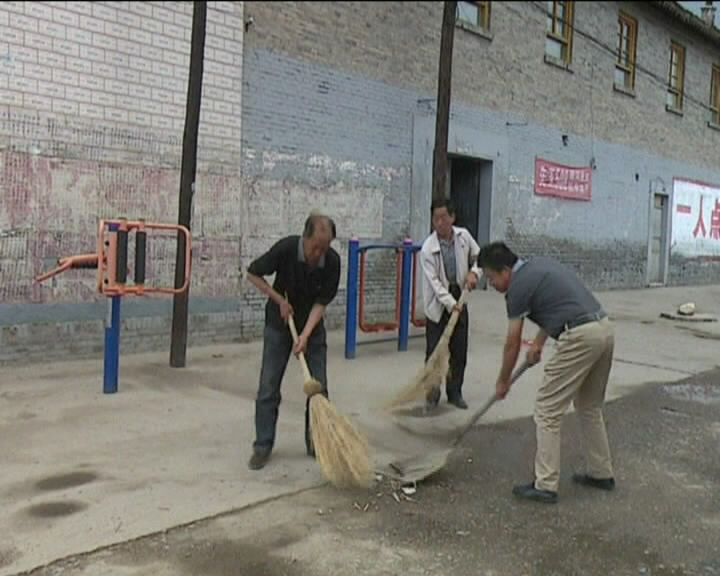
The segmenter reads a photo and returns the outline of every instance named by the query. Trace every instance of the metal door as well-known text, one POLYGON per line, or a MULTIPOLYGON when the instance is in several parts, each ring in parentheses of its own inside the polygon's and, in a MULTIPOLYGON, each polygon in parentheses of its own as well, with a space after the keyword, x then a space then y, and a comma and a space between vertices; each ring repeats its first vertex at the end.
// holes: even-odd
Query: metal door
POLYGON ((667 215, 668 197, 663 194, 655 194, 653 200, 653 208, 651 214, 650 252, 648 276, 648 279, 651 284, 664 284, 667 219, 667 215))

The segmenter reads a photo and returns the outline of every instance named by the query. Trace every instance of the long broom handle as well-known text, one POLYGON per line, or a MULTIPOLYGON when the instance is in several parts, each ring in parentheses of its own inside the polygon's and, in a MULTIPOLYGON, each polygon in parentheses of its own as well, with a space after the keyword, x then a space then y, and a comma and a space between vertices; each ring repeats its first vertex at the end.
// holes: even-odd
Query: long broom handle
MULTIPOLYGON (((443 336, 447 335, 448 340, 452 334, 457 323, 461 312, 457 309, 454 309, 443 336)), ((469 293, 468 288, 464 288, 456 304, 461 310, 469 293)))
MULTIPOLYGON (((449 342, 450 338, 451 338, 459 318, 461 311, 454 309, 439 342, 433 352, 434 355, 436 350, 441 350, 443 345, 449 342)), ((470 291, 466 288, 464 288, 456 304, 461 310, 465 302, 465 301, 470 291)))
MULTIPOLYGON (((449 341, 452 336, 460 315, 462 309, 465 303, 465 301, 470 292, 469 288, 464 287, 460 296, 456 304, 459 309, 454 309, 446 327, 441 337, 444 341, 449 341)), ((478 278, 478 283, 483 275, 482 274, 478 278)), ((473 272, 475 271, 471 270, 469 271, 473 272)))
MULTIPOLYGON (((477 422, 493 405, 498 399, 497 394, 492 394, 491 398, 478 410, 473 415, 469 422, 461 428, 452 445, 456 447, 467 433, 477 422)), ((515 382, 529 367, 528 361, 523 361, 523 363, 516 369, 511 378, 511 384, 515 382)))
MULTIPOLYGON (((299 359, 301 363, 304 374, 305 380, 309 381, 313 379, 306 361, 304 353, 301 352, 299 355, 299 359)), ((289 326, 294 342, 297 343, 298 339, 298 335, 294 321, 293 317, 291 314, 288 318, 288 322, 289 326)))

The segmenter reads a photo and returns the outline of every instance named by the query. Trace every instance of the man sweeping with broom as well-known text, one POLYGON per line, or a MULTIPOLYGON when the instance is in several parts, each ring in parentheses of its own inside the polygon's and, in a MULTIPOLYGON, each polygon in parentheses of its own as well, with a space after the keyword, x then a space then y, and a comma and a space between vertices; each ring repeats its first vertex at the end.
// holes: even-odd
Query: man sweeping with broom
MULTIPOLYGON (((462 394, 468 347, 468 312, 464 304, 458 304, 463 286, 469 290, 475 289, 478 281, 478 271, 473 270, 480 248, 467 229, 454 226, 455 218, 454 207, 449 199, 437 199, 431 204, 431 213, 433 232, 424 242, 420 253, 423 275, 423 297, 426 320, 426 363, 439 343, 453 310, 460 308, 458 321, 449 343, 450 356, 449 363, 449 373, 446 384, 447 402, 461 409, 469 408, 462 394)), ((438 405, 441 394, 440 387, 435 387, 426 398, 426 410, 430 411, 438 405)))
POLYGON ((581 485, 607 490, 615 489, 613 468, 603 413, 606 391, 614 354, 614 329, 600 303, 572 270, 552 258, 538 257, 523 261, 502 242, 494 242, 482 248, 478 261, 490 283, 499 292, 505 294, 509 324, 502 359, 502 366, 496 384, 496 395, 503 399, 511 387, 510 376, 520 351, 524 319, 528 318, 540 328, 527 354, 527 364, 533 365, 539 362, 547 338, 558 341, 555 353, 545 366, 544 375, 535 400, 535 416, 537 443, 533 483, 513 487, 513 492, 517 497, 547 503, 556 503, 560 474, 561 422, 572 401, 580 420, 587 465, 587 472, 573 475, 573 480, 581 485))
MULTIPOLYGON (((281 399, 281 384, 291 353, 297 355, 306 354, 310 372, 322 387, 322 394, 327 398, 327 355, 326 332, 323 320, 325 309, 336 297, 340 276, 340 256, 330 245, 335 236, 335 225, 331 219, 321 214, 311 214, 306 220, 302 236, 290 235, 278 241, 264 254, 251 263, 248 269, 248 280, 269 299, 266 304, 262 362, 255 414, 256 438, 249 464, 250 469, 259 470, 265 466, 274 447, 276 427, 281 399), (287 323, 291 316, 298 328, 298 338, 295 344, 287 323), (262 277, 274 274, 276 279, 271 287, 262 277)), ((305 442, 308 455, 315 456, 311 438, 309 413, 310 397, 307 398, 305 420, 305 442)))

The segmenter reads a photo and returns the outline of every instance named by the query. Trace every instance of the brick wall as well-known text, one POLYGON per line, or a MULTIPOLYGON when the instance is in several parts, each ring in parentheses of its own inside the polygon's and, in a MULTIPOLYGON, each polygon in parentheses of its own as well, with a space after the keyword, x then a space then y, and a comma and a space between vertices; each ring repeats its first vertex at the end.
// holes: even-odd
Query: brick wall
MULTIPOLYGON (((356 235, 364 243, 401 243, 410 231, 408 225, 413 93, 323 67, 248 46, 245 59, 243 105, 243 178, 248 221, 247 233, 243 238, 243 268, 282 235, 301 232, 304 219, 311 208, 322 208, 336 220, 338 239, 334 245, 342 257, 341 289, 329 312, 329 325, 338 327, 344 323, 348 239, 356 235)), ((385 321, 394 317, 395 289, 395 253, 391 250, 371 250, 367 256, 367 286, 366 309, 368 321, 385 321)), ((261 306, 261 297, 250 288, 246 293, 246 304, 256 308, 261 306)), ((266 25, 256 20, 252 27, 266 25)))
MULTIPOLYGON (((646 284, 650 189, 662 182, 670 194, 673 176, 720 182, 720 132, 707 126, 711 63, 719 48, 650 7, 634 2, 576 4, 573 58, 569 71, 544 62, 545 2, 493 2, 489 35, 456 28, 453 68, 453 114, 449 150, 493 160, 495 167, 492 218, 493 238, 504 238, 525 254, 554 254, 572 265, 596 288, 634 287, 646 284), (533 193, 534 156, 585 167, 595 160, 592 203, 534 197, 533 193), (634 97, 613 89, 617 16, 620 8, 639 19, 638 66, 634 97), (665 110, 668 50, 671 38, 687 45, 686 102, 683 117, 665 110), (517 30, 523 30, 523 42, 517 41, 517 30)), ((409 215, 400 203, 382 215, 420 240, 428 225, 429 192, 434 125, 431 101, 435 101, 442 2, 404 2, 385 6, 360 3, 286 2, 281 13, 262 1, 247 8, 255 23, 246 36, 247 85, 263 95, 263 113, 248 107, 243 111, 246 128, 256 118, 269 118, 276 106, 293 108, 271 131, 303 132, 311 149, 322 145, 331 150, 329 163, 350 161, 370 150, 383 150, 414 137, 410 187, 398 192, 404 198, 411 196, 409 215), (379 121, 385 112, 412 122, 412 129, 379 121), (278 75, 304 95, 296 98, 277 89, 278 75), (344 119, 360 111, 361 138, 356 127, 347 128, 344 119), (265 72, 255 75, 250 70, 253 61, 265 72), (418 119, 431 118, 432 122, 419 129, 418 119), (367 93, 383 95, 368 104, 367 93), (427 138, 418 141, 418 130, 426 130, 427 138), (302 72, 279 71, 281 66, 302 72), (359 141, 364 151, 353 148, 359 141)), ((717 281, 720 272, 714 263, 683 262, 671 257, 669 283, 717 281)), ((261 131, 251 147, 256 158, 262 150, 277 150, 277 140, 261 131)), ((308 171, 302 163, 292 167, 296 178, 308 171)), ((252 138, 255 130, 245 130, 244 138, 252 138)))
MULTIPOLYGON (((665 89, 671 37, 687 46, 686 97, 707 105, 710 89, 710 64, 717 59, 719 47, 676 23, 651 6, 637 2, 575 3, 575 25, 582 34, 575 34, 571 72, 544 63, 546 16, 544 2, 492 2, 491 38, 456 28, 453 62, 452 101, 463 105, 521 116, 528 121, 575 135, 586 136, 638 148, 695 166, 712 169, 720 165, 720 131, 707 128, 707 111, 689 102, 682 118, 665 111, 665 89), (619 8, 638 18, 638 66, 649 73, 638 71, 635 98, 613 91, 617 16, 619 8), (522 29, 522 41, 518 41, 518 31, 522 29)), ((248 48, 267 50, 393 86, 414 91, 424 97, 435 98, 442 2, 401 2, 387 6, 362 2, 285 2, 280 12, 269 2, 256 2, 247 8, 255 22, 246 37, 248 48)))
MULTIPOLYGON (((94 250, 98 218, 120 216, 172 223, 176 222, 191 36, 192 2, 4 2, 0 7, 0 276, 0 361, 59 357, 70 351, 85 353, 101 347, 105 300, 94 293, 94 273, 73 270, 41 285, 32 282, 34 276, 54 265, 55 258, 94 250)), ((241 184, 240 174, 243 23, 243 3, 209 1, 198 156, 198 173, 193 210, 194 253, 191 310, 199 311, 192 322, 191 342, 242 336, 242 311, 231 305, 240 288, 241 184), (224 306, 207 306, 222 301, 224 306)), ((134 316, 137 306, 128 298, 124 307, 123 348, 146 349, 168 344, 170 313, 168 297, 148 298, 142 299, 143 319, 134 316)), ((149 238, 148 284, 172 285, 175 250, 173 238, 154 235, 149 238)))
MULTIPOLYGON (((248 263, 285 233, 298 233, 310 208, 322 207, 336 218, 343 265, 340 294, 330 309, 330 327, 343 325, 347 238, 356 234, 365 242, 399 242, 410 233, 419 242, 428 228, 433 121, 442 3, 291 2, 242 4, 210 2, 198 182, 194 218, 195 256, 191 311, 191 343, 257 337, 262 326, 263 301, 241 277, 248 263), (243 34, 243 19, 252 16, 253 24, 243 34)), ((674 176, 720 183, 720 132, 708 128, 702 106, 709 94, 710 64, 717 48, 640 3, 576 4, 576 27, 597 40, 576 36, 571 72, 543 62, 545 27, 544 3, 493 2, 490 36, 456 29, 450 147, 453 151, 493 160, 492 236, 506 239, 523 254, 551 253, 574 265, 596 287, 640 286, 645 280, 650 183, 663 182, 670 188, 674 176), (534 155, 579 165, 596 158, 592 202, 572 202, 533 196, 534 155), (639 67, 635 98, 612 90, 616 15, 620 5, 639 19, 639 67), (687 45, 686 108, 683 117, 665 111, 666 54, 670 36, 687 45)), ((187 2, 7 3, 0 5, 0 40, 10 48, 0 63, 0 259, 0 360, 57 356, 69 349, 95 353, 105 307, 81 272, 69 274, 41 288, 27 281, 59 254, 81 251, 92 241, 95 218, 120 213, 175 220, 190 28, 191 4, 187 2), (73 335, 64 346, 57 335, 73 335)), ((167 347, 170 311, 168 299, 126 303, 123 350, 167 347)), ((385 320, 394 314, 394 255, 389 251, 371 253, 368 269, 368 320, 385 320)), ((670 282, 717 281, 716 263, 671 259, 670 282)), ((158 268, 168 276, 173 258, 170 244, 157 251, 158 268)))

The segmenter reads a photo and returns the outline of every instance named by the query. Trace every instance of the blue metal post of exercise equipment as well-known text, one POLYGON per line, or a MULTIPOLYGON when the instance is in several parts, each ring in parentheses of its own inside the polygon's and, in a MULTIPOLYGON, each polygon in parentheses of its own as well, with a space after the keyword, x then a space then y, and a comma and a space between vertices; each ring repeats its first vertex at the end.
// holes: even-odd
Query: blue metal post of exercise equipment
MULTIPOLYGON (((103 390, 104 394, 112 394, 117 392, 118 388, 119 358, 120 322, 120 309, 121 295, 114 295, 108 299, 108 317, 106 318, 104 352, 104 375, 103 390)), ((119 226, 112 222, 109 226, 109 232, 117 234, 119 226)))
POLYGON ((355 359, 356 347, 357 320, 358 314, 357 308, 358 304, 358 276, 359 254, 359 239, 354 237, 349 240, 348 257, 348 267, 346 289, 346 311, 345 334, 345 359, 355 359))
POLYGON ((401 276, 401 301, 398 332, 398 351, 407 351, 409 338, 411 289, 412 277, 413 243, 411 239, 407 238, 403 242, 403 246, 401 276))

